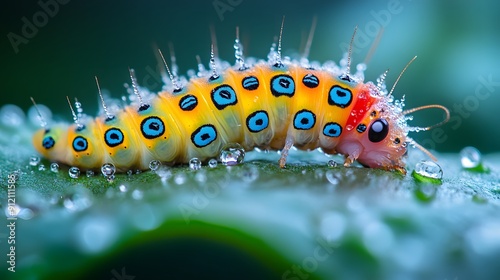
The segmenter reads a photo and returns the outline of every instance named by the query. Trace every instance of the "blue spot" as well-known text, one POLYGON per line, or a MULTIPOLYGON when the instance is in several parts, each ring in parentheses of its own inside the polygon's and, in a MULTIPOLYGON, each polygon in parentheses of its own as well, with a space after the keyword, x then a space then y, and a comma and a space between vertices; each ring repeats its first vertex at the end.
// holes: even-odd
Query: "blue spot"
POLYGON ((211 97, 214 104, 217 109, 222 110, 226 107, 237 103, 237 99, 236 94, 232 87, 228 85, 222 85, 213 89, 211 93, 211 97))
POLYGON ((309 88, 316 88, 319 84, 319 80, 315 75, 311 74, 308 74, 304 76, 303 80, 302 80, 304 85, 309 88))
POLYGON ((323 134, 328 137, 338 137, 340 136, 342 132, 342 128, 338 123, 334 122, 330 122, 326 124, 323 129, 323 134))
POLYGON ((55 145, 55 141, 52 136, 48 136, 44 137, 44 138, 42 142, 42 146, 46 149, 49 149, 53 147, 55 145))
POLYGON ((244 89, 249 90, 254 90, 258 88, 259 86, 259 82, 257 78, 253 76, 247 76, 249 77, 245 77, 242 81, 242 85, 244 89))
POLYGON ((357 131, 360 133, 364 132, 366 129, 367 128, 366 125, 362 124, 359 124, 357 127, 357 131))
POLYGON ((193 95, 186 95, 180 99, 179 105, 182 110, 185 111, 190 111, 194 109, 197 106, 198 102, 197 98, 193 95))
POLYGON ((83 137, 82 136, 78 136, 74 138, 72 145, 73 149, 77 152, 81 152, 86 150, 88 148, 88 144, 87 140, 83 137))
POLYGON ((208 124, 200 127, 193 132, 191 136, 192 143, 198 148, 202 148, 208 145, 214 141, 217 137, 217 132, 214 126, 210 124, 208 124))
POLYGON ((315 125, 316 117, 311 111, 307 110, 304 109, 296 113, 293 122, 294 128, 300 130, 306 130, 310 129, 315 125))
POLYGON ((124 136, 121 130, 117 128, 110 128, 105 132, 104 139, 106 144, 110 147, 114 147, 120 145, 124 140, 124 136))
POLYGON ((340 87, 335 85, 330 89, 328 99, 328 104, 330 105, 334 105, 338 106, 342 108, 349 106, 352 101, 352 94, 350 90, 349 89, 340 87))
POLYGON ((278 97, 284 95, 290 97, 294 96, 295 90, 295 85, 294 81, 292 77, 288 75, 277 75, 271 79, 271 91, 274 96, 278 97))
POLYGON ((165 131, 165 127, 163 121, 159 118, 154 116, 150 116, 150 117, 144 119, 141 123, 141 131, 144 137, 148 139, 153 139, 158 137, 162 135, 165 131))
POLYGON ((268 127, 269 123, 269 119, 268 115, 266 111, 260 110, 262 111, 257 111, 249 115, 246 120, 246 125, 250 132, 256 133, 261 131, 268 127))

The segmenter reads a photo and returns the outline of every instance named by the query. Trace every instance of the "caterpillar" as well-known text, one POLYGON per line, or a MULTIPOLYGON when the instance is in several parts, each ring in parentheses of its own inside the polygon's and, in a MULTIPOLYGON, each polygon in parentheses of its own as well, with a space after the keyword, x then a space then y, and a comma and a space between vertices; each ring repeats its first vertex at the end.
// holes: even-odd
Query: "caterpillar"
POLYGON ((133 70, 129 68, 132 85, 129 91, 132 102, 123 108, 113 110, 105 105, 97 78, 96 82, 104 111, 103 115, 92 118, 74 111, 68 98, 74 120, 73 124, 58 123, 49 126, 38 113, 43 127, 33 135, 33 143, 36 150, 47 159, 83 169, 97 169, 106 163, 112 163, 120 173, 133 168, 147 170, 151 159, 170 164, 187 163, 192 157, 204 161, 217 156, 222 146, 228 143, 239 143, 245 150, 260 149, 281 150, 280 166, 285 167, 288 151, 294 146, 299 149, 306 150, 322 149, 326 154, 341 154, 345 156, 344 166, 348 166, 356 160, 365 167, 393 170, 406 174, 405 164, 403 160, 409 144, 415 145, 434 157, 409 137, 408 131, 428 130, 449 120, 449 111, 441 105, 429 105, 403 111, 404 100, 394 100, 392 92, 399 79, 412 60, 402 71, 391 90, 387 91, 384 80, 388 71, 381 75, 376 84, 372 82, 364 82, 363 64, 358 65, 356 74, 350 74, 351 49, 345 54, 339 65, 329 62, 322 64, 311 62, 305 56, 298 60, 281 56, 282 24, 277 48, 273 43, 267 60, 246 59, 243 55, 238 33, 235 40, 235 52, 236 62, 233 66, 218 59, 212 47, 209 71, 199 62, 199 72, 188 79, 177 77, 177 73, 169 69, 161 51, 159 52, 171 80, 157 95, 139 87, 133 70), (410 127, 407 123, 409 113, 428 108, 437 108, 446 112, 446 119, 436 125, 425 127, 410 127))

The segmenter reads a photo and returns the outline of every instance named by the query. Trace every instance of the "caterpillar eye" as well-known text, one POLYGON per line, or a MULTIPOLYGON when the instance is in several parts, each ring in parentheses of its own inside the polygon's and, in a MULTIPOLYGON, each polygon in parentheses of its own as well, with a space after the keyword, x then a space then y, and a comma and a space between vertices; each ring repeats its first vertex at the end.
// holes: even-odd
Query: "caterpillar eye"
POLYGON ((384 119, 376 119, 371 125, 369 129, 368 137, 370 141, 375 143, 378 142, 382 141, 388 134, 389 130, 389 126, 388 122, 384 119))

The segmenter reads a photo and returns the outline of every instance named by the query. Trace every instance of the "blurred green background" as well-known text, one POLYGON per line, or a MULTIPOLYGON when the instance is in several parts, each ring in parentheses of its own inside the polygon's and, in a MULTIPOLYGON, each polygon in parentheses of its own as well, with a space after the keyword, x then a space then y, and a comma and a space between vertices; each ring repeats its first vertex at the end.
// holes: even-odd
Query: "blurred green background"
MULTIPOLYGON (((453 153, 470 144, 485 152, 500 151, 500 130, 496 129, 497 123, 494 113, 500 103, 500 69, 498 65, 500 58, 499 1, 413 1, 409 0, 355 1, 252 1, 248 0, 166 1, 72 1, 59 5, 53 16, 48 15, 36 1, 11 1, 4 3, 0 13, 2 39, 0 57, 2 68, 0 94, 0 105, 11 103, 27 109, 31 106, 29 96, 33 96, 39 103, 47 105, 59 116, 70 122, 70 115, 65 99, 66 95, 79 98, 87 112, 93 114, 97 111, 97 92, 93 76, 98 75, 102 87, 108 89, 115 98, 125 93, 122 83, 129 82, 127 67, 135 68, 140 84, 154 90, 161 89, 153 46, 154 42, 167 53, 169 41, 174 44, 181 74, 196 67, 195 55, 199 55, 207 65, 211 48, 210 26, 215 27, 220 55, 224 60, 234 61, 233 50, 235 27, 239 25, 246 56, 262 58, 266 56, 274 36, 278 34, 282 16, 286 16, 283 40, 284 54, 292 54, 300 51, 314 16, 319 19, 309 58, 322 62, 329 60, 339 61, 343 52, 342 46, 348 44, 355 26, 359 28, 353 59, 354 64, 363 61, 378 30, 384 26, 383 37, 368 66, 365 80, 373 80, 390 67, 387 83, 390 87, 403 67, 415 54, 419 57, 403 77, 395 91, 396 98, 406 94, 407 108, 428 104, 443 104, 451 110, 452 122, 435 132, 424 132, 414 136, 424 147, 453 153), (38 22, 38 30, 23 36, 23 16, 30 22, 38 22), (12 33, 25 38, 14 47, 12 33)), ((435 123, 442 117, 442 113, 432 111, 416 114, 414 124, 423 125, 435 123)))

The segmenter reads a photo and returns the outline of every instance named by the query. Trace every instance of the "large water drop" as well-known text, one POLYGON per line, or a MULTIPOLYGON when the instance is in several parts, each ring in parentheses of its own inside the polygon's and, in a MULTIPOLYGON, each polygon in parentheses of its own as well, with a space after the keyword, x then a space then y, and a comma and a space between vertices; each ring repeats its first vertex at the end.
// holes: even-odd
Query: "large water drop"
POLYGON ((243 148, 240 144, 236 143, 228 143, 222 147, 219 157, 220 162, 224 165, 231 166, 233 166, 239 164, 243 162, 245 156, 245 152, 243 148))
POLYGON ((423 160, 418 163, 417 163, 415 167, 414 172, 419 175, 426 178, 433 179, 441 180, 443 175, 443 172, 440 166, 436 163, 432 161, 423 160))
POLYGON ((200 169, 202 164, 201 161, 197 158, 191 158, 189 162, 189 166, 191 170, 198 170, 200 169))

